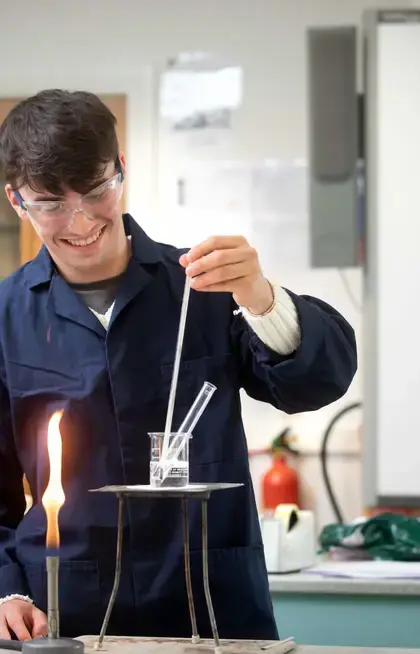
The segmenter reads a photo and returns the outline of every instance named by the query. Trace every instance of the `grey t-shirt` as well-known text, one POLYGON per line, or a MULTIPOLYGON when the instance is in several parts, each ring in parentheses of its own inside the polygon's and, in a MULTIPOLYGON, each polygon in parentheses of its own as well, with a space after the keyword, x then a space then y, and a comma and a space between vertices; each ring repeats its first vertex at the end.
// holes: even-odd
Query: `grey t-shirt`
POLYGON ((118 285, 124 275, 118 275, 118 276, 96 282, 85 284, 78 283, 78 284, 73 283, 71 286, 80 296, 89 308, 100 314, 105 314, 115 301, 118 285))

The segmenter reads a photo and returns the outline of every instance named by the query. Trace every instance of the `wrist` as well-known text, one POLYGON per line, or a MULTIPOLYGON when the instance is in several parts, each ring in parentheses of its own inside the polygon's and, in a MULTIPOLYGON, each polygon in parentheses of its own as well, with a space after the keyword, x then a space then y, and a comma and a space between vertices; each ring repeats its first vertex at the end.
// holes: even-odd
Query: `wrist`
POLYGON ((273 285, 271 284, 269 280, 264 278, 264 286, 263 290, 259 292, 258 299, 249 304, 244 307, 249 314, 254 317, 262 317, 269 314, 274 308, 276 301, 275 293, 273 285))

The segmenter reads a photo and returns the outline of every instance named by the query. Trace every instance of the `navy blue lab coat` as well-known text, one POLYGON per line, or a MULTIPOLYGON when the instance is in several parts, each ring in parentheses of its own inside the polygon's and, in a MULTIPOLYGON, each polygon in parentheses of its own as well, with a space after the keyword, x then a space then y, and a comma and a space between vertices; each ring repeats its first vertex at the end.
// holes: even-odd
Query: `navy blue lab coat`
MULTIPOLYGON (((60 515, 61 537, 60 599, 62 636, 98 633, 112 587, 116 543, 117 501, 114 496, 88 493, 89 489, 111 484, 146 484, 149 479, 149 433, 164 428, 185 275, 179 263, 180 250, 151 241, 128 214, 124 218, 127 233, 132 234, 132 256, 117 293, 116 303, 108 333, 67 283, 56 273, 46 248, 0 285, 0 597, 12 593, 29 594, 40 609, 46 610, 45 540, 46 519, 41 499, 48 480, 47 425, 54 410, 62 409, 63 479, 66 501, 60 515), (29 481, 35 504, 24 518, 23 472, 29 481)), ((178 427, 205 380, 217 385, 217 390, 196 428, 191 447, 190 474, 193 482, 242 482, 242 488, 214 494, 209 505, 209 567, 213 600, 221 637, 244 638, 277 638, 268 585, 262 544, 248 461, 239 394, 241 386, 251 396, 289 413, 314 410, 343 396, 355 373, 357 357, 353 330, 341 315, 320 300, 292 295, 300 318, 302 343, 293 356, 280 356, 263 345, 236 310, 231 293, 191 293, 173 427, 178 427)), ((177 501, 130 500, 125 514, 123 567, 120 590, 109 632, 130 635, 189 636, 191 632, 184 582, 181 514, 177 501)), ((190 502, 192 569, 200 635, 211 635, 202 587, 200 502, 190 502)))

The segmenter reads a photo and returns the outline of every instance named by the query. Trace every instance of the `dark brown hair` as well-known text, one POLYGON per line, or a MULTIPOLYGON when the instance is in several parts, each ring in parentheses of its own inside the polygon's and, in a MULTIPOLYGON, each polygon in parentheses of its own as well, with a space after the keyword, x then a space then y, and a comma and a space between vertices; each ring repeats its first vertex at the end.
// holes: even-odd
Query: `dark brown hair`
POLYGON ((21 102, 12 109, 0 127, 0 162, 4 169, 6 181, 16 190, 25 185, 36 191, 46 191, 59 196, 67 189, 83 194, 92 188, 101 178, 107 165, 112 161, 117 161, 119 152, 115 127, 117 119, 97 96, 91 93, 78 91, 74 92, 56 89, 43 91, 21 102))

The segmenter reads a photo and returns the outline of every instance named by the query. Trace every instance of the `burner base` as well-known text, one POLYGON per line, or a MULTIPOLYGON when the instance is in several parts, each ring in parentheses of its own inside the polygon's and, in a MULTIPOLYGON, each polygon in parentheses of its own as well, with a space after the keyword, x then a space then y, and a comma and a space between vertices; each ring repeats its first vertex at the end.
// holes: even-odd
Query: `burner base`
POLYGON ((85 649, 83 642, 77 640, 62 638, 53 639, 49 638, 42 638, 22 643, 22 654, 84 654, 85 649))

